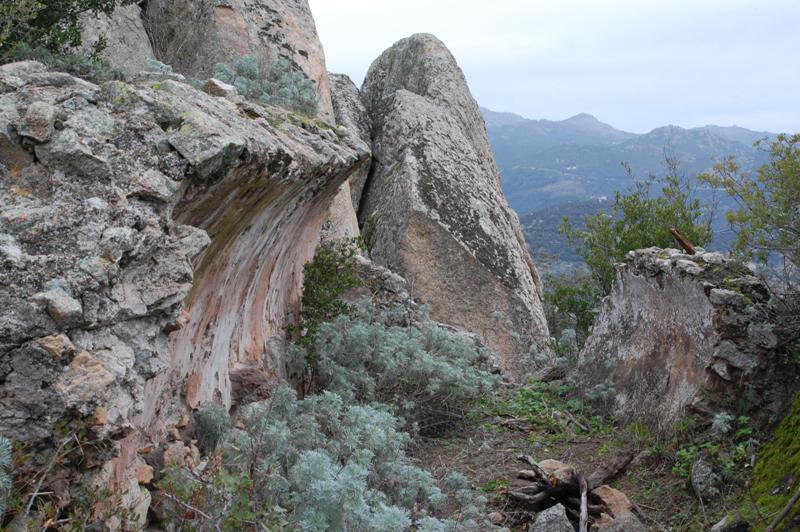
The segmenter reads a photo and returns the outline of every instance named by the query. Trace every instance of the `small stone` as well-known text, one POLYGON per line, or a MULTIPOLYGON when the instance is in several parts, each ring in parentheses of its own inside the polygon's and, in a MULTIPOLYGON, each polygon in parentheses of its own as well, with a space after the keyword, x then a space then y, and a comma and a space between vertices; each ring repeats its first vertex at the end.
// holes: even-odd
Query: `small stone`
POLYGON ((64 327, 79 324, 83 317, 83 310, 81 302, 74 298, 62 288, 54 288, 38 294, 33 298, 45 304, 48 312, 51 317, 59 326, 64 327))
POLYGON ((701 455, 695 461, 692 465, 691 472, 691 480, 692 486, 696 494, 705 502, 710 501, 720 495, 719 487, 720 478, 708 461, 706 457, 701 455))
POLYGON ((19 265, 22 261, 23 253, 21 248, 14 237, 10 235, 2 234, 0 237, 0 259, 7 261, 14 265, 19 265))
POLYGON ((95 409, 94 418, 94 424, 101 426, 108 424, 108 411, 106 407, 100 406, 95 409))
POLYGON ((538 466, 545 472, 548 477, 553 477, 563 482, 568 482, 576 473, 575 469, 571 466, 560 461, 551 459, 547 459, 538 463, 538 466))
POLYGON ((179 188, 177 183, 157 170, 149 169, 142 174, 133 178, 133 194, 142 198, 164 203, 169 202, 179 188))
POLYGON ((184 428, 188 426, 190 421, 190 417, 187 415, 183 415, 179 420, 175 426, 180 429, 184 428))
POLYGON ((170 333, 183 329, 189 322, 191 317, 189 313, 185 309, 181 309, 176 319, 165 326, 164 331, 170 333))
POLYGON ((164 452, 164 464, 166 467, 183 465, 185 461, 187 450, 185 445, 181 440, 168 445, 164 452))
POLYGON ((502 513, 498 512, 493 512, 487 515, 489 521, 495 525, 502 525, 505 521, 505 517, 502 513))
POLYGON ((105 210, 108 206, 107 202, 102 199, 98 197, 93 197, 86 200, 87 205, 91 208, 97 211, 101 211, 105 210))
POLYGON ((142 463, 137 466, 137 480, 140 485, 147 485, 151 483, 154 477, 154 471, 152 467, 148 464, 142 463))
POLYGON ((169 432, 170 437, 172 440, 177 441, 181 440, 181 436, 179 431, 178 429, 173 427, 169 432))
POLYGON ((702 272, 702 268, 695 262, 691 260, 682 259, 676 261, 676 267, 680 270, 690 275, 697 275, 702 272))
POLYGON ((720 306, 725 306, 744 307, 744 298, 742 294, 731 290, 723 289, 712 289, 710 293, 709 298, 712 304, 720 306))
POLYGON ((558 504, 539 513, 532 524, 528 527, 528 532, 574 532, 574 529, 566 514, 566 511, 563 505, 558 504))
POLYGON ((44 143, 50 140, 53 134, 55 121, 57 112, 56 108, 49 104, 41 101, 36 101, 29 106, 25 116, 24 121, 20 128, 20 134, 25 137, 32 139, 39 143, 44 143))
POLYGON ((36 341, 40 347, 52 355, 56 360, 60 360, 64 356, 69 355, 75 352, 75 347, 69 338, 64 334, 59 334, 40 338, 36 341))
POLYGON ((229 99, 235 99, 238 95, 238 91, 235 86, 223 82, 215 78, 208 79, 203 87, 203 91, 210 95, 217 97, 221 97, 229 99))

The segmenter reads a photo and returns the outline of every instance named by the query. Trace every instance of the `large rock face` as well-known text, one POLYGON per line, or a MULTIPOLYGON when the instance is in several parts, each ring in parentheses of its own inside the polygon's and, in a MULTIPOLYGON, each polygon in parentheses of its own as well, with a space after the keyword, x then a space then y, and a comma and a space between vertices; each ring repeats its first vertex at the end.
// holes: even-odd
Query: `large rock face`
POLYGON ((90 47, 101 38, 105 39, 107 45, 100 55, 115 69, 120 71, 128 77, 146 69, 149 62, 155 58, 151 45, 143 24, 141 9, 137 4, 123 6, 118 6, 111 16, 101 14, 84 16, 83 23, 84 30, 82 36, 84 48, 90 47))
POLYGON ((603 396, 618 416, 629 421, 638 420, 663 433, 670 433, 689 407, 698 412, 709 414, 730 407, 731 398, 739 396, 751 409, 777 413, 796 385, 790 382, 793 373, 784 371, 788 359, 780 351, 780 338, 769 312, 770 302, 766 286, 741 265, 716 253, 703 253, 689 257, 676 250, 652 248, 631 252, 620 270, 611 295, 605 299, 593 331, 581 353, 578 376, 589 395, 603 396))
POLYGON ((549 335, 541 303, 541 290, 537 271, 526 252, 516 216, 508 207, 500 188, 499 177, 479 109, 453 56, 439 40, 429 35, 416 35, 395 44, 373 63, 361 91, 372 120, 374 166, 359 210, 362 230, 375 260, 408 278, 414 298, 430 304, 432 316, 437 320, 480 334, 488 346, 498 353, 503 371, 512 376, 524 374, 519 359, 532 342, 541 343, 549 335))
MULTIPOLYGON (((322 240, 338 240, 360 236, 357 214, 361 196, 370 170, 371 157, 367 156, 364 161, 352 174, 351 178, 342 186, 331 204, 329 215, 323 227, 322 240)), ((346 136, 365 153, 370 152, 370 119, 364 106, 357 88, 347 76, 338 74, 330 74, 335 117, 340 133, 346 136)))
POLYGON ((257 57, 262 69, 266 69, 279 57, 284 57, 301 70, 315 84, 319 99, 319 115, 330 122, 334 120, 329 81, 324 53, 307 0, 234 0, 223 2, 208 0, 151 0, 146 4, 151 34, 159 34, 158 14, 165 5, 181 5, 184 12, 183 19, 192 23, 175 25, 175 33, 169 33, 167 39, 173 43, 163 46, 174 51, 169 58, 163 58, 182 74, 203 79, 213 77, 216 64, 222 62, 230 63, 241 56, 250 55, 257 57))
POLYGON ((97 86, 66 75, 48 72, 38 62, 0 66, 0 306, 0 434, 39 448, 57 444, 65 427, 76 423, 104 442, 102 456, 85 460, 79 473, 53 474, 81 486, 80 474, 125 495, 127 506, 145 508, 148 496, 135 481, 140 449, 164 442, 174 420, 189 409, 209 401, 231 405, 232 380, 275 381, 283 372, 281 344, 286 321, 300 304, 303 264, 312 257, 331 198, 367 156, 362 146, 283 110, 227 101, 171 80, 97 86))

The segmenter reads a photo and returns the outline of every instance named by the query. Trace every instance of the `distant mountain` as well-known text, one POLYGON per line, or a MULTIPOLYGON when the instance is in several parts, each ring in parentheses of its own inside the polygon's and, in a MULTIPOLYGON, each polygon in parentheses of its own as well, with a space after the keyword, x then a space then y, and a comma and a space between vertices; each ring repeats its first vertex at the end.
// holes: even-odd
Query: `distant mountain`
POLYGON ((728 155, 734 155, 745 170, 752 170, 766 161, 766 155, 752 146, 755 141, 774 134, 753 131, 738 127, 708 126, 690 129, 672 126, 658 128, 646 134, 636 134, 617 129, 588 114, 582 113, 562 121, 532 120, 510 113, 498 113, 482 108, 491 141, 503 179, 503 188, 511 206, 521 215, 559 204, 612 196, 615 191, 628 189, 633 182, 622 167, 623 162, 630 164, 635 176, 640 178, 663 173, 666 155, 678 159, 682 173, 692 176, 709 169, 715 162, 728 155))
MULTIPOLYGON (((609 209, 614 192, 629 189, 636 178, 645 178, 652 174, 664 175, 666 156, 679 160, 679 171, 690 177, 709 169, 715 162, 732 154, 746 171, 751 171, 767 161, 766 154, 753 146, 758 139, 775 137, 770 133, 753 131, 739 127, 709 126, 687 129, 672 125, 658 128, 646 134, 637 134, 619 130, 586 113, 582 113, 562 121, 531 120, 512 113, 498 113, 482 108, 492 146, 502 175, 503 188, 510 204, 520 215, 527 242, 543 271, 565 273, 583 263, 565 238, 556 231, 565 216, 578 226, 582 225, 581 218, 609 209), (628 163, 633 171, 633 177, 629 176, 622 165, 628 163)), ((727 247, 731 237, 725 226, 723 216, 717 216, 713 247, 720 249, 727 247)), ((700 198, 711 199, 710 191, 699 189, 700 198)), ((719 207, 724 211, 728 206, 724 201, 719 207)))

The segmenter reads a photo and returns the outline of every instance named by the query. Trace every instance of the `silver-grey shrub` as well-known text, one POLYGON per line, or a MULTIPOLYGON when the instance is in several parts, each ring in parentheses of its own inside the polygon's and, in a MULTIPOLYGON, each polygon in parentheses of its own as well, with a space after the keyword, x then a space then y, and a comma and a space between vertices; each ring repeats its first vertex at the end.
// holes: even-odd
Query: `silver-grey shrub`
MULTIPOLYGON (((382 407, 348 403, 335 393, 325 392, 299 400, 289 385, 281 384, 270 401, 247 405, 240 414, 241 428, 231 431, 217 449, 216 468, 194 471, 184 467, 172 469, 159 487, 173 497, 196 506, 204 502, 199 509, 212 522, 202 523, 209 528, 235 529, 246 528, 255 521, 274 520, 279 516, 283 528, 311 531, 367 530, 384 531, 402 531, 414 526, 426 530, 463 530, 462 523, 438 518, 434 515, 449 499, 430 473, 412 464, 405 452, 412 439, 399 428, 399 420, 382 407)), ((453 503, 477 515, 484 500, 468 497, 468 484, 464 481, 451 491, 453 503)), ((185 507, 178 505, 174 509, 177 517, 185 507)))
POLYGON ((256 56, 247 55, 236 59, 231 63, 218 63, 215 69, 215 78, 235 86, 240 94, 248 99, 266 104, 271 104, 294 110, 313 117, 318 110, 318 98, 313 81, 309 79, 301 69, 286 58, 280 56, 266 68, 262 68, 256 56))
POLYGON ((316 339, 317 373, 321 388, 339 394, 347 401, 368 403, 377 402, 391 405, 395 413, 406 421, 406 429, 418 428, 422 433, 440 432, 463 419, 473 400, 491 391, 499 380, 487 371, 488 353, 477 345, 472 337, 455 333, 429 320, 406 327, 399 318, 403 310, 399 308, 384 310, 363 302, 353 315, 343 315, 319 328, 316 339))
POLYGON ((0 436, 0 524, 2 524, 2 520, 6 510, 7 499, 10 494, 12 487, 11 471, 12 459, 12 446, 10 440, 4 437, 0 436))

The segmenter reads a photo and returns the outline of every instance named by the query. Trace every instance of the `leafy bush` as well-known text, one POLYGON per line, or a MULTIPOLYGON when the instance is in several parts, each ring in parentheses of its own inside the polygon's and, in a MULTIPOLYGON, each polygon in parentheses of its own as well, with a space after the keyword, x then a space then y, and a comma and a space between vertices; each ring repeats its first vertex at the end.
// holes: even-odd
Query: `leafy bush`
POLYGON ((609 294, 615 275, 614 264, 622 261, 626 253, 632 250, 654 246, 663 247, 674 247, 674 239, 669 231, 671 227, 678 228, 694 245, 703 246, 711 240, 712 233, 709 221, 703 220, 704 212, 700 199, 692 198, 693 190, 689 182, 678 176, 676 162, 667 160, 669 174, 660 179, 653 177, 646 181, 638 181, 627 195, 617 192, 609 214, 600 213, 585 219, 586 226, 584 230, 575 230, 567 218, 559 230, 572 241, 578 241, 578 252, 587 264, 593 278, 603 295, 609 294), (660 194, 654 195, 651 190, 655 184, 661 187, 660 194))
MULTIPOLYGON (((81 16, 86 13, 103 13, 110 14, 116 6, 134 3, 136 0, 16 0, 12 2, 6 1, 0 3, 0 58, 5 60, 20 46, 27 46, 36 49, 44 48, 56 54, 70 48, 78 48, 82 43, 81 37, 82 29, 81 16)), ((103 42, 95 43, 97 49, 102 48, 103 42)))
POLYGON ((700 176, 701 180, 727 192, 739 205, 739 209, 727 213, 728 220, 736 232, 735 249, 747 258, 756 258, 765 263, 773 252, 784 256, 800 269, 800 170, 800 134, 792 135, 780 135, 769 144, 769 162, 762 166, 754 177, 742 173, 734 158, 730 157, 715 166, 712 172, 700 176))
POLYGON ((5 513, 7 500, 12 490, 11 468, 12 460, 12 446, 10 441, 0 435, 0 524, 2 524, 3 517, 5 513))
POLYGON ((551 333, 557 336, 568 330, 575 330, 578 347, 583 345, 595 320, 600 302, 600 292, 593 281, 584 277, 573 278, 549 276, 546 281, 544 294, 545 312, 551 333))
MULTIPOLYGON (((193 508, 191 526, 233 530, 263 528, 268 526, 296 528, 309 531, 357 530, 402 531, 418 522, 420 530, 455 530, 457 524, 431 516, 449 499, 429 473, 411 464, 405 453, 411 437, 400 430, 397 419, 381 407, 350 404, 339 395, 327 392, 300 400, 286 384, 279 386, 269 403, 255 403, 245 407, 241 419, 244 428, 230 433, 207 468, 200 471, 173 467, 159 485, 166 495, 168 513, 177 524, 184 524, 187 509, 193 508)), ((452 495, 467 508, 464 513, 477 514, 483 501, 469 496, 462 481, 452 495)))
POLYGON ((265 72, 255 56, 248 55, 239 58, 231 64, 225 63, 216 64, 215 77, 224 82, 234 85, 242 96, 248 99, 266 104, 271 104, 294 110, 313 117, 317 112, 318 104, 318 98, 313 81, 309 79, 301 69, 284 57, 278 57, 265 72))
POLYGON ((208 454, 212 453, 225 435, 231 429, 231 423, 227 411, 221 405, 205 405, 196 412, 195 417, 196 427, 195 431, 200 451, 208 454))
POLYGON ((321 325, 316 334, 314 366, 318 384, 323 388, 341 395, 347 401, 388 403, 411 426, 416 425, 424 433, 441 430, 462 419, 472 399, 490 391, 498 380, 483 369, 488 354, 478 347, 472 338, 458 335, 434 323, 426 321, 414 326, 402 326, 403 308, 397 307, 384 310, 365 303, 353 311, 353 315, 343 315, 328 323, 321 325))

